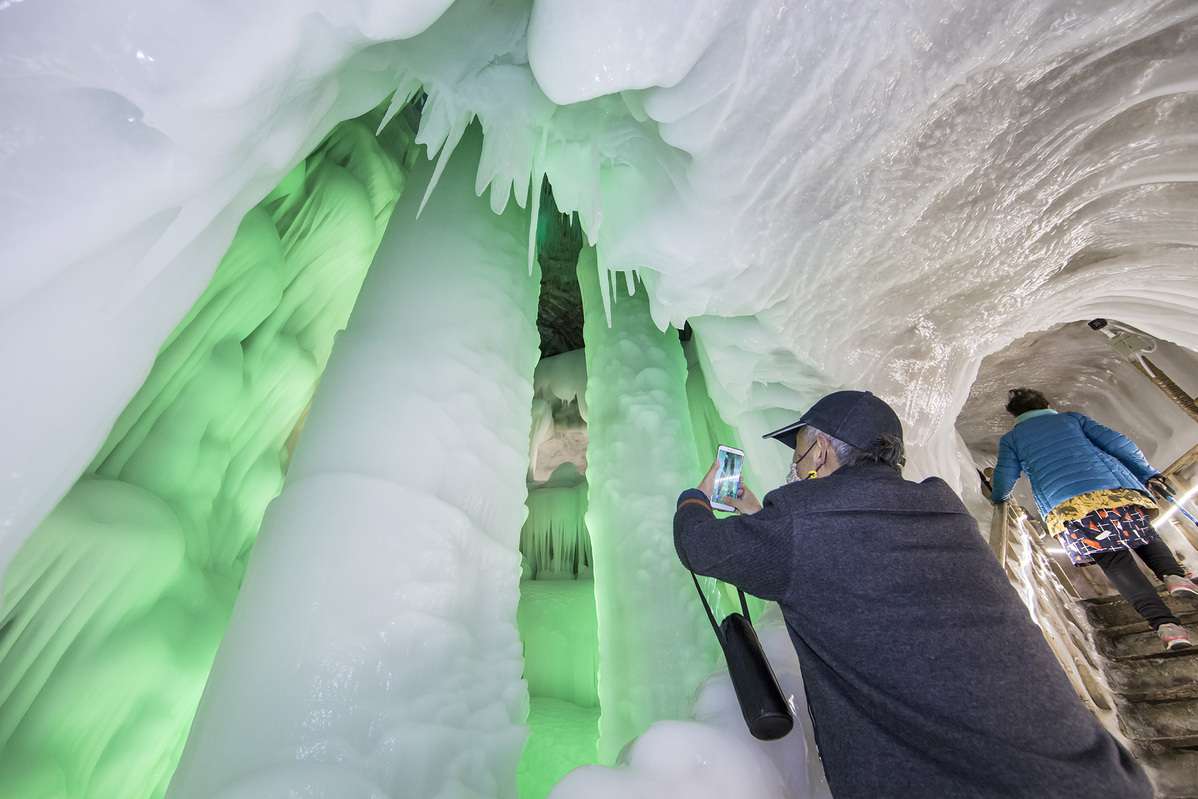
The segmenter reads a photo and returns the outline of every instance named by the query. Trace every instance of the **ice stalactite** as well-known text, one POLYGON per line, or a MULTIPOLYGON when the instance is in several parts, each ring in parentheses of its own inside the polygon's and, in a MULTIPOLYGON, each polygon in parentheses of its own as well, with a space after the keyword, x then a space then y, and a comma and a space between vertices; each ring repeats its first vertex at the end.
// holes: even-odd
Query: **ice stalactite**
POLYGON ((660 332, 651 320, 645 292, 618 297, 611 307, 611 327, 606 320, 598 283, 609 276, 598 272, 594 248, 585 248, 579 256, 578 274, 583 296, 589 442, 587 527, 591 534, 599 627, 600 693, 600 762, 613 762, 623 746, 655 720, 687 717, 696 687, 714 668, 716 646, 688 574, 675 557, 672 538, 672 517, 676 493, 697 481, 701 471, 696 459, 686 393, 686 362, 674 331, 660 332))
POLYGON ((516 622, 520 560, 516 544, 524 514, 532 377, 538 354, 536 319, 538 279, 526 276, 526 216, 513 206, 498 217, 472 191, 481 140, 472 128, 450 161, 418 222, 415 214, 432 169, 422 163, 395 212, 353 313, 319 388, 284 489, 268 513, 170 794, 177 799, 281 796, 296 793, 341 797, 514 797, 527 701, 516 622))
POLYGON ((179 757, 266 505, 281 487, 291 442, 331 350, 334 334, 343 327, 404 181, 403 158, 413 134, 399 121, 376 139, 372 118, 343 122, 245 218, 206 290, 167 339, 144 383, 125 409, 87 471, 19 550, 6 574, 0 629, 0 796, 147 799, 162 796, 179 757))
POLYGON ((577 473, 572 464, 563 464, 554 474, 554 480, 529 492, 528 515, 521 532, 520 547, 526 562, 525 576, 530 579, 589 576, 592 566, 591 547, 584 520, 587 507, 587 484, 577 473), (574 480, 560 479, 564 474, 573 476, 574 480))

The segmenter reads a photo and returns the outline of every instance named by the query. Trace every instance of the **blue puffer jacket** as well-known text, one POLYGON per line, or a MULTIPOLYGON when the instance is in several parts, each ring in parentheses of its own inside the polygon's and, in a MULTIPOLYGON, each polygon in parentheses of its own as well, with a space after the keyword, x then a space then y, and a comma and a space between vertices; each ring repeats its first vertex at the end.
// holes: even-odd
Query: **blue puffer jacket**
POLYGON ((992 496, 995 502, 1008 499, 1022 472, 1027 472, 1036 502, 1043 516, 1062 502, 1084 493, 1101 489, 1126 488, 1146 491, 1145 482, 1156 473, 1136 445, 1125 436, 1077 412, 1061 413, 1045 409, 1027 412, 1017 417, 1015 427, 1000 439, 998 459, 992 481, 992 496))

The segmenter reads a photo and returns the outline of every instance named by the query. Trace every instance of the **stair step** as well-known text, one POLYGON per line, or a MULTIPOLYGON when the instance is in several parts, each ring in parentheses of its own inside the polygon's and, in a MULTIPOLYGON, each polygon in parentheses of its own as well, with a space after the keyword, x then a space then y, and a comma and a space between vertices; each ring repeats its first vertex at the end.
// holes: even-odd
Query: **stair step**
MULTIPOLYGON (((1100 630, 1094 641, 1100 654, 1111 660, 1121 660, 1133 658, 1171 658, 1198 655, 1198 646, 1166 652, 1154 630, 1144 624, 1134 630, 1121 631, 1116 635, 1109 635, 1100 630)), ((1194 623, 1190 622, 1191 634, 1195 632, 1194 623)), ((1186 623, 1186 619, 1182 619, 1182 623, 1186 623)))
MULTIPOLYGON (((1143 623, 1143 619, 1127 601, 1117 594, 1115 597, 1105 597, 1095 600, 1082 600, 1082 605, 1090 622, 1097 628, 1108 628, 1139 623, 1143 623)), ((1163 591, 1157 592, 1168 608, 1179 617, 1186 614, 1198 613, 1198 600, 1174 597, 1163 591)))
POLYGON ((1154 650, 1150 649, 1138 654, 1107 655, 1106 659, 1111 662, 1131 664, 1146 661, 1165 661, 1173 659, 1181 659, 1198 657, 1198 646, 1170 651, 1160 648, 1159 640, 1153 633, 1153 638, 1157 643, 1158 649, 1154 650))
POLYGON ((1189 650, 1180 650, 1170 653, 1160 650, 1147 655, 1108 659, 1103 664, 1108 684, 1113 692, 1128 701, 1161 701, 1194 698, 1198 698, 1198 646, 1189 650))
POLYGON ((1170 749, 1198 747, 1198 699, 1179 699, 1170 701, 1146 702, 1118 702, 1120 725, 1130 738, 1151 743, 1170 749))
MULTIPOLYGON (((1198 799, 1198 647, 1169 652, 1164 650, 1155 633, 1124 598, 1116 594, 1079 602, 1094 629, 1094 644, 1105 660, 1103 667, 1107 681, 1115 695, 1120 726, 1131 740, 1137 757, 1150 773, 1158 799, 1198 799)), ((1198 600, 1169 596, 1160 585, 1158 591, 1167 606, 1194 635, 1198 635, 1198 600)))
POLYGON ((1156 748, 1150 746, 1137 752, 1137 758, 1148 770, 1153 782, 1158 799, 1198 799, 1198 780, 1194 779, 1198 772, 1198 751, 1180 749, 1156 748))
MULTIPOLYGON (((1134 621, 1124 624, 1098 627, 1097 632, 1105 637, 1113 638, 1145 631, 1150 629, 1148 623, 1136 613, 1134 621)), ((1183 626, 1190 627, 1198 622, 1198 609, 1189 609, 1180 611, 1173 611, 1183 626)))

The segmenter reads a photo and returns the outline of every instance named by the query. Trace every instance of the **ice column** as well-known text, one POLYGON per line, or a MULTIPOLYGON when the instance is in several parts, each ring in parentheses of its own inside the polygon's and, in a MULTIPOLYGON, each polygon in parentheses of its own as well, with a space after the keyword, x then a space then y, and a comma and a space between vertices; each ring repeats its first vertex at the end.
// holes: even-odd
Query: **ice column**
POLYGON ((169 796, 179 799, 261 799, 265 797, 514 797, 527 705, 516 619, 520 558, 517 546, 524 510, 533 371, 538 357, 536 317, 539 276, 527 276, 527 216, 514 206, 498 217, 472 191, 481 139, 473 130, 454 155, 419 220, 415 213, 432 171, 427 163, 415 169, 369 273, 345 334, 339 339, 316 397, 283 492, 270 508, 169 796))
POLYGON ((672 519, 677 493, 700 478, 686 392, 687 366, 675 331, 659 332, 651 320, 645 291, 620 296, 612 303, 610 328, 606 320, 600 290, 595 251, 586 247, 579 256, 578 273, 583 298, 588 410, 588 512, 586 518, 593 551, 599 638, 600 762, 613 762, 623 746, 655 720, 688 717, 696 686, 715 668, 716 645, 688 573, 678 562, 672 542, 672 519))

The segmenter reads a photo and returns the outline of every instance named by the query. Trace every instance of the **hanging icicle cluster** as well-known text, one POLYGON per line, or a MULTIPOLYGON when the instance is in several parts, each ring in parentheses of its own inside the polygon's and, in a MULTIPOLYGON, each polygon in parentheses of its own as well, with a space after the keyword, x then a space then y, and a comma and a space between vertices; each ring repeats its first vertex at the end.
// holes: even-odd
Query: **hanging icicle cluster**
POLYGON ((590 576, 592 560, 590 541, 584 519, 587 507, 587 483, 582 481, 574 485, 554 485, 530 490, 528 498, 528 515, 521 532, 520 548, 526 564, 525 577, 529 579, 574 579, 590 576))

